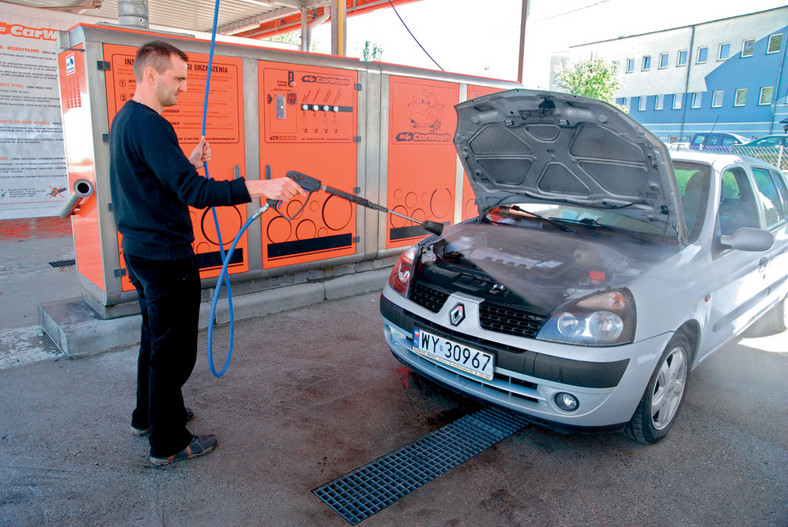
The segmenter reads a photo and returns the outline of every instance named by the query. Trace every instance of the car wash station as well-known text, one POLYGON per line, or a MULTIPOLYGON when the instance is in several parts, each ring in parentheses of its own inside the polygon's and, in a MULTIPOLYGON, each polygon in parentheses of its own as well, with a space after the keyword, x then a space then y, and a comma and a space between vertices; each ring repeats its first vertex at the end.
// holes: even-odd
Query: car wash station
MULTIPOLYGON (((350 58, 345 53, 348 16, 414 4, 421 0, 233 0, 200 2, 199 21, 178 29, 179 1, 117 0, 117 21, 96 22, 79 14, 102 7, 102 0, 75 2, 14 2, 40 11, 62 9, 78 21, 56 35, 57 75, 68 181, 58 216, 71 225, 79 298, 53 301, 43 298, 37 308, 39 323, 57 349, 59 359, 0 371, 10 398, 0 416, 0 515, 8 525, 188 524, 267 525, 516 525, 748 523, 744 501, 760 499, 757 519, 779 523, 788 519, 788 511, 771 509, 784 491, 788 446, 773 419, 763 418, 776 429, 753 439, 745 423, 716 421, 698 407, 718 405, 715 384, 753 355, 779 362, 765 380, 788 370, 783 354, 731 344, 704 367, 670 444, 638 445, 620 435, 558 432, 504 405, 467 397, 418 374, 391 355, 381 322, 381 290, 414 271, 403 266, 403 250, 479 215, 478 200, 455 145, 459 107, 467 101, 524 86, 519 82, 350 58), (155 470, 146 464, 147 441, 132 438, 126 425, 133 403, 140 311, 115 224, 110 186, 110 124, 137 89, 133 65, 137 48, 155 39, 169 42, 188 54, 188 90, 163 112, 187 155, 204 135, 212 151, 208 177, 217 180, 291 178, 307 192, 287 202, 253 200, 250 204, 190 210, 202 289, 198 362, 183 395, 195 407, 193 429, 219 428, 220 447, 212 456, 155 470), (319 24, 331 24, 332 54, 308 53, 311 31, 319 24), (260 38, 301 29, 301 50, 265 45, 260 38), (730 506, 718 492, 732 483, 745 489, 730 506), (719 453, 695 444, 702 435, 721 445, 719 453), (155 13, 173 17, 167 29, 151 23, 155 13), (676 504, 700 500, 706 511, 689 511, 676 504), (746 488, 754 464, 759 464, 757 488, 746 488)), ((725 404, 761 406, 757 389, 725 404)), ((570 375, 567 363, 555 362, 542 367, 557 379, 570 375)), ((495 163, 508 164, 506 138, 498 137, 495 163)), ((474 108, 482 125, 494 114, 492 103, 474 108)), ((461 324, 470 303, 452 309, 452 326, 461 324)), ((413 316, 422 331, 438 332, 427 320, 413 316)), ((515 390, 529 388, 524 380, 506 377, 515 390)), ((533 107, 532 117, 544 119, 545 103, 533 107)), ((549 271, 558 262, 533 264, 549 271)))

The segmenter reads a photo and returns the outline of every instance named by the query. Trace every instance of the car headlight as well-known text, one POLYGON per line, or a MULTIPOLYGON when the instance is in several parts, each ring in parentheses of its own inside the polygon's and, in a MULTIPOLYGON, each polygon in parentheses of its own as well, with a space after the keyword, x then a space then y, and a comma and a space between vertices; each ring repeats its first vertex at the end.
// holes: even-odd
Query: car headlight
POLYGON ((633 297, 628 290, 612 290, 591 295, 561 307, 553 313, 538 334, 537 339, 589 346, 602 346, 626 344, 632 342, 634 338, 636 322, 636 311, 633 297))
POLYGON ((394 266, 389 276, 388 283, 392 288, 403 296, 407 298, 408 292, 414 269, 414 261, 416 253, 416 247, 414 246, 407 249, 400 257, 394 266))

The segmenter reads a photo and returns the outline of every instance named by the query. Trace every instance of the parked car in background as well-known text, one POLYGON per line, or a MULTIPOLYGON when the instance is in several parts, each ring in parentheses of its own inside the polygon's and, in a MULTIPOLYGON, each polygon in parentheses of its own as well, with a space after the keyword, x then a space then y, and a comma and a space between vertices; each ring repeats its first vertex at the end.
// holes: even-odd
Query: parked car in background
POLYGON ((729 152, 731 147, 735 145, 746 143, 748 139, 741 135, 730 133, 697 133, 692 136, 689 146, 692 150, 705 150, 715 152, 729 152))
POLYGON ((788 134, 779 134, 775 135, 769 135, 761 137, 745 143, 743 146, 754 147, 788 147, 788 134))
POLYGON ((788 135, 784 134, 775 134, 761 137, 740 145, 735 145, 731 147, 731 151, 736 153, 761 159, 778 167, 784 171, 788 171, 788 135))
POLYGON ((788 292, 788 183, 784 174, 760 160, 729 154, 668 150, 655 136, 616 108, 601 101, 557 93, 513 89, 457 104, 458 120, 455 145, 473 189, 480 216, 445 229, 441 236, 430 236, 407 250, 395 265, 380 298, 384 337, 395 357, 416 372, 461 393, 524 414, 537 423, 559 430, 622 430, 633 440, 651 444, 663 438, 675 423, 692 370, 766 313, 775 330, 785 329, 785 305, 788 292))

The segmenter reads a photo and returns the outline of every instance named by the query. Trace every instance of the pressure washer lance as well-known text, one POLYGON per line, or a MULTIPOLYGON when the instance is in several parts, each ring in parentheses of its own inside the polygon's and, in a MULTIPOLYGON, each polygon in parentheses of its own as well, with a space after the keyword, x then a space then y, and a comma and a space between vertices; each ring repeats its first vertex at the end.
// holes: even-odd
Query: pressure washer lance
POLYGON ((321 183, 321 181, 296 171, 288 171, 286 176, 294 181, 310 193, 318 190, 322 190, 332 195, 339 197, 348 201, 370 209, 394 215, 420 225, 427 231, 437 235, 441 235, 444 225, 440 223, 428 220, 423 222, 416 219, 394 211, 356 195, 348 193, 321 183))

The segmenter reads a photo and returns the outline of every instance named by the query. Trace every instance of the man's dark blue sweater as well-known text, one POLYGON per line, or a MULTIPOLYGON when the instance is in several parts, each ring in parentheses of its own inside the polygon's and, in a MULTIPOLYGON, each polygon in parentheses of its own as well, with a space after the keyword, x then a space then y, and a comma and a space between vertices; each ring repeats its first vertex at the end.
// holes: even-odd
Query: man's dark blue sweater
POLYGON ((185 258, 192 255, 193 229, 188 207, 203 208, 211 206, 233 205, 252 201, 243 178, 227 181, 214 181, 201 176, 180 148, 175 130, 168 121, 148 106, 129 100, 113 119, 110 136, 110 176, 112 200, 116 226, 123 236, 122 246, 125 253, 146 259, 165 260, 185 258))

